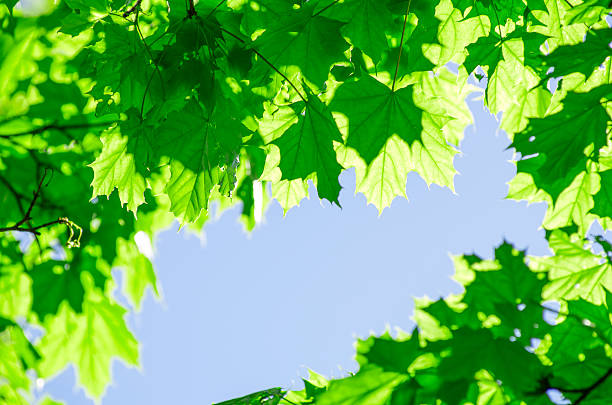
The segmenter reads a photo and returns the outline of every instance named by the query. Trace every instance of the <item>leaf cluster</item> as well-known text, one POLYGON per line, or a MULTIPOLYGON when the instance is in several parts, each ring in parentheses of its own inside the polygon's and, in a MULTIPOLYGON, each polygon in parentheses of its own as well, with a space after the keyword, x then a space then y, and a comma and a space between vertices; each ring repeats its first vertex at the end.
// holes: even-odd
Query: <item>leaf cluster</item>
POLYGON ((454 159, 471 116, 464 99, 481 86, 486 107, 499 118, 517 153, 517 175, 510 183, 508 198, 549 204, 544 222, 553 257, 527 259, 508 244, 498 247, 494 261, 468 256, 456 260, 457 278, 467 290, 460 296, 420 304, 415 316, 417 327, 410 335, 373 337, 358 344, 359 373, 330 383, 313 373, 302 392, 266 390, 238 400, 256 403, 549 403, 547 393, 555 389, 575 403, 604 403, 611 394, 609 303, 612 280, 608 242, 599 237, 590 239, 606 254, 595 254, 586 239, 593 220, 609 230, 612 217, 610 119, 611 30, 605 20, 611 5, 604 0, 227 0, 135 0, 65 0, 34 17, 11 1, 0 4, 0 400, 10 404, 28 403, 32 387, 29 374, 48 379, 73 363, 80 383, 92 397, 100 398, 110 380, 110 363, 113 356, 138 365, 139 345, 124 321, 125 308, 114 299, 112 268, 122 269, 123 293, 137 310, 147 289, 158 290, 149 250, 157 233, 176 219, 196 232, 204 226, 214 205, 218 211, 241 203, 244 228, 253 230, 273 198, 287 211, 307 197, 309 181, 315 185, 319 197, 339 206, 340 173, 355 167, 356 189, 381 211, 405 193, 407 175, 414 170, 428 183, 453 189, 454 159), (43 330, 41 337, 30 338, 32 330, 43 330), (559 315, 554 322, 545 322, 554 311, 559 315))

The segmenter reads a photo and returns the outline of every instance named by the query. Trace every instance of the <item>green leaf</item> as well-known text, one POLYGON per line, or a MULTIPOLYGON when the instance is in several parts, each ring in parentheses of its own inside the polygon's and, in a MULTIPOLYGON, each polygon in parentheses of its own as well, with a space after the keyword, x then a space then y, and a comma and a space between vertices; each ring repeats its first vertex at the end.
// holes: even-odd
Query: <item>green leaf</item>
POLYGON ((76 313, 81 313, 84 296, 84 289, 80 279, 80 271, 71 267, 69 264, 60 262, 56 263, 50 262, 45 262, 44 265, 37 266, 30 274, 32 281, 32 297, 33 295, 32 309, 39 317, 43 321, 47 315, 53 315, 57 313, 61 303, 65 301, 69 304, 76 313))
POLYGON ((49 397, 45 397, 40 403, 39 401, 39 405, 63 405, 63 403, 52 399, 49 397))
POLYGON ((469 54, 466 58, 464 65, 470 73, 479 65, 482 67, 487 67, 489 78, 495 71, 497 66, 501 60, 517 60, 526 65, 539 65, 541 62, 541 54, 539 49, 547 38, 541 34, 532 32, 528 32, 523 29, 518 29, 503 37, 493 30, 488 37, 481 37, 474 43, 469 45, 467 49, 469 54))
POLYGON ((353 376, 338 380, 332 380, 329 385, 327 391, 316 397, 316 403, 322 405, 341 405, 362 404, 381 405, 386 404, 396 386, 402 383, 408 379, 408 375, 394 372, 386 372, 378 367, 366 367, 353 376))
POLYGON ((273 142, 280 150, 280 168, 283 180, 305 179, 312 174, 316 174, 316 183, 319 197, 339 205, 338 197, 341 188, 338 178, 342 168, 337 162, 333 142, 341 142, 341 136, 330 113, 325 105, 309 91, 307 101, 293 106, 298 111, 297 115, 298 121, 287 129, 284 134, 273 142))
POLYGON ((170 161, 170 178, 165 188, 171 202, 171 211, 184 222, 191 222, 197 219, 203 209, 207 208, 211 193, 215 189, 226 195, 233 190, 235 183, 235 162, 238 155, 241 138, 246 128, 234 117, 230 116, 226 106, 218 105, 212 118, 207 120, 202 110, 196 103, 188 103, 183 110, 172 112, 161 128, 161 132, 155 142, 154 147, 158 155, 168 157, 170 161))
POLYGON ((445 137, 445 133, 449 133, 451 129, 446 126, 448 118, 443 116, 425 113, 422 120, 423 130, 420 141, 415 142, 411 148, 411 162, 414 168, 422 177, 428 185, 437 184, 441 186, 445 186, 454 191, 454 177, 456 170, 454 169, 453 160, 458 151, 453 147, 445 137))
POLYGON ((519 165, 519 171, 523 171, 533 174, 536 185, 556 198, 561 190, 567 186, 578 172, 584 170, 587 159, 587 146, 592 148, 592 159, 596 159, 600 148, 606 144, 606 127, 610 118, 606 110, 601 104, 601 99, 608 97, 612 91, 612 86, 606 85, 595 88, 587 93, 580 93, 570 92, 563 101, 565 106, 561 111, 544 118, 538 118, 530 120, 528 127, 516 135, 512 144, 523 156, 519 165), (522 170, 521 162, 526 162, 532 160, 540 162, 537 168, 533 168, 522 170), (575 136, 578 132, 582 136, 575 136))
POLYGON ((600 180, 600 189, 593 197, 594 204, 592 212, 602 217, 612 218, 612 171, 607 170, 609 171, 599 172, 600 180))
POLYGON ((92 184, 93 190, 93 198, 100 195, 104 195, 109 196, 117 188, 122 205, 126 204, 128 209, 136 214, 137 208, 145 202, 144 193, 146 186, 143 176, 137 172, 134 155, 128 151, 129 138, 121 135, 120 131, 112 130, 104 135, 101 140, 103 144, 102 152, 90 166, 93 170, 94 176, 92 184))
POLYGON ((390 335, 386 334, 378 338, 371 337, 366 340, 359 340, 357 343, 357 358, 361 368, 368 364, 377 366, 388 372, 407 373, 410 366, 413 362, 420 354, 419 336, 416 332, 409 339, 401 341, 393 340, 390 335))
POLYGON ((281 388, 273 388, 264 390, 254 393, 238 398, 214 404, 212 405, 274 405, 278 404, 283 394, 281 388))
POLYGON ((139 311, 147 288, 150 287, 157 297, 159 293, 157 283, 157 279, 150 259, 140 252, 135 242, 129 242, 122 239, 118 239, 118 261, 116 264, 123 268, 123 293, 139 311))
POLYGON ((406 186, 407 176, 411 168, 410 150, 407 144, 397 136, 394 135, 389 138, 378 156, 365 169, 357 162, 357 186, 356 191, 360 192, 366 196, 368 202, 374 204, 381 214, 386 207, 390 207, 392 202, 397 196, 406 197, 406 186))
POLYGON ((552 229, 570 226, 574 223, 580 227, 584 232, 590 224, 590 220, 588 213, 593 206, 593 200, 592 196, 599 187, 598 175, 591 173, 581 172, 566 189, 562 191, 555 202, 553 207, 547 211, 543 226, 547 229, 552 229))
MULTIPOLYGON (((453 332, 453 338, 448 344, 450 354, 442 359, 439 368, 440 375, 450 386, 456 383, 458 392, 466 392, 470 381, 479 369, 489 369, 496 379, 501 380, 503 384, 518 388, 521 392, 530 392, 536 388, 538 379, 543 375, 544 368, 536 357, 528 352, 519 344, 510 342, 506 339, 494 339, 490 331, 486 329, 474 330, 462 328, 453 332)), ((436 342, 434 346, 440 346, 446 348, 447 342, 436 342)))
MULTIPOLYGON (((380 27, 388 27, 393 24, 392 15, 387 7, 385 2, 374 0, 356 0, 358 1, 346 2, 346 11, 342 10, 347 16, 347 24, 342 27, 342 33, 349 38, 351 44, 359 48, 372 58, 374 63, 379 61, 382 53, 388 48, 387 40, 384 30, 380 27)), ((337 18, 339 10, 333 9, 328 13, 337 18)))
POLYGON ((272 197, 277 200, 283 209, 284 215, 292 208, 298 206, 303 199, 308 198, 308 184, 299 178, 295 180, 282 180, 272 184, 271 191, 272 189, 272 197))
POLYGON ((604 14, 606 9, 610 9, 610 3, 606 0, 586 0, 581 4, 576 5, 567 11, 564 17, 564 23, 569 25, 573 24, 584 23, 590 26, 599 21, 604 14))
MULTIPOLYGON (((281 18, 273 23, 266 30, 252 45, 270 63, 288 75, 292 66, 298 67, 307 80, 318 86, 327 80, 330 69, 334 63, 345 60, 343 52, 349 47, 340 33, 341 23, 319 15, 315 11, 314 6, 308 3, 298 10, 283 14, 281 18)), ((261 76, 263 72, 269 72, 269 67, 265 61, 259 59, 256 76, 261 76)))
POLYGON ((129 365, 138 365, 138 344, 134 337, 125 324, 123 317, 126 312, 123 308, 97 293, 90 291, 83 304, 83 315, 77 315, 64 305, 60 310, 56 318, 47 323, 48 332, 37 346, 44 358, 40 365, 41 376, 49 376, 63 369, 69 361, 77 366, 79 383, 84 387, 91 396, 98 398, 103 394, 107 385, 111 380, 110 368, 112 358, 116 356, 123 360, 129 365))
POLYGON ((609 344, 612 344, 612 325, 610 317, 610 308, 609 304, 612 303, 611 293, 606 290, 605 292, 607 305, 595 305, 592 303, 584 300, 568 301, 568 307, 569 313, 583 319, 583 323, 596 330, 599 336, 609 344))
POLYGON ((556 255, 549 258, 538 258, 534 260, 535 269, 548 271, 550 280, 543 289, 543 298, 547 300, 562 298, 568 300, 574 299, 579 297, 596 304, 601 304, 605 298, 604 291, 612 289, 612 268, 608 262, 602 261, 602 257, 593 253, 590 249, 584 247, 582 241, 575 236, 571 237, 559 230, 554 230, 549 237, 549 245, 556 255))
POLYGON ((337 111, 346 115, 348 119, 348 130, 347 145, 355 149, 368 165, 377 157, 391 136, 397 135, 409 145, 414 141, 419 139, 422 129, 421 120, 422 110, 415 106, 413 99, 413 88, 410 86, 393 91, 369 75, 358 81, 344 83, 338 89, 330 106, 333 111, 337 111))
POLYGON ((574 72, 578 72, 583 73, 587 79, 594 70, 604 63, 605 59, 612 55, 612 50, 609 43, 612 42, 612 33, 610 29, 604 29, 600 30, 591 30, 587 32, 585 41, 575 45, 566 45, 558 47, 551 53, 543 58, 547 67, 553 67, 554 71, 548 76, 557 77, 565 76, 574 72))

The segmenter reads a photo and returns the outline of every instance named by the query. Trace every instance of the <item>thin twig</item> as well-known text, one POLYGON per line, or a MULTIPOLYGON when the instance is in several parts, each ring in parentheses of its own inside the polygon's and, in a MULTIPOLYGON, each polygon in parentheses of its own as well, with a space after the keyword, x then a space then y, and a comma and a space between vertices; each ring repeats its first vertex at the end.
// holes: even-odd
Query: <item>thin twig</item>
MULTIPOLYGON (((20 200, 18 200, 20 209, 22 211, 23 215, 22 219, 20 220, 12 226, 8 227, 0 228, 0 232, 14 231, 27 232, 33 233, 34 235, 38 235, 37 229, 38 229, 57 223, 57 221, 50 223, 32 227, 22 227, 22 225, 31 220, 31 214, 32 210, 35 205, 38 198, 39 198, 40 194, 44 181, 46 177, 47 172, 46 169, 38 184, 37 188, 33 194, 33 197, 27 209, 24 213, 21 204, 20 200)), ((12 190, 17 199, 18 195, 17 193, 7 181, 5 184, 8 184, 9 190, 13 189, 12 190)))
POLYGON ((402 31, 399 47, 399 51, 393 81, 391 90, 393 93, 395 86, 398 72, 399 68, 402 51, 405 32, 407 20, 409 13, 411 2, 411 0, 408 1, 407 9, 405 15, 402 31))
POLYGON ((142 1, 143 0, 137 0, 135 4, 121 15, 125 18, 129 16, 131 14, 138 10, 142 1))
POLYGON ((31 213, 34 206, 40 194, 41 188, 46 176, 47 171, 45 169, 45 171, 41 177, 37 188, 33 195, 32 201, 31 202, 27 210, 22 219, 17 223, 16 223, 15 227, 18 227, 24 223, 31 219, 31 213))
POLYGON ((28 228, 25 228, 15 225, 11 227, 0 228, 0 232, 6 232, 11 231, 24 232, 31 233, 35 235, 40 235, 40 232, 37 230, 43 228, 56 224, 67 224, 67 222, 62 218, 56 220, 52 221, 36 226, 28 228))
POLYGON ((195 8, 194 0, 187 0, 187 14, 188 18, 192 18, 193 16, 197 15, 195 8))
MULTIPOLYGON (((77 247, 80 245, 80 241, 82 234, 82 228, 66 217, 61 217, 55 220, 34 226, 30 225, 24 225, 32 220, 31 215, 33 209, 40 195, 43 184, 47 174, 47 170, 46 168, 39 182, 36 190, 33 194, 33 198, 23 216, 21 220, 20 220, 12 226, 0 228, 0 232, 9 232, 13 231, 18 232, 24 232, 33 234, 41 252, 43 252, 37 237, 40 233, 39 230, 56 224, 63 224, 67 225, 70 232, 70 235, 67 243, 69 247, 77 247), (79 231, 79 235, 75 238, 74 228, 79 231)), ((19 201, 20 209, 23 213, 23 209, 19 201)), ((19 196, 15 190, 15 192, 16 199, 19 196)))

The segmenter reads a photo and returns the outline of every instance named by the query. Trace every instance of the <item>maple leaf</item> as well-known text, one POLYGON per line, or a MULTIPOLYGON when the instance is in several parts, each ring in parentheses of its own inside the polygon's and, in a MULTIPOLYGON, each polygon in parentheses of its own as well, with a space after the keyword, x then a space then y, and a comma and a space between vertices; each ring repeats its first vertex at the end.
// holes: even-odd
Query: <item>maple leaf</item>
POLYGON ((547 76, 551 77, 558 77, 565 76, 574 72, 579 72, 583 74, 588 78, 594 70, 604 63, 605 59, 612 55, 612 48, 609 46, 612 41, 612 30, 607 29, 601 30, 591 30, 587 32, 585 40, 578 44, 570 46, 566 45, 558 47, 552 52, 544 57, 543 60, 547 68, 554 68, 554 71, 547 76))
POLYGON ((574 299, 580 297, 596 304, 601 304, 605 298, 605 290, 612 290, 612 268, 607 261, 602 261, 602 257, 594 253, 584 246, 584 242, 559 230, 554 230, 549 238, 549 243, 552 250, 560 255, 547 258, 537 258, 534 262, 537 270, 545 270, 549 272, 550 282, 543 288, 543 299, 557 299, 562 297, 566 299, 574 299))
POLYGON ((210 194, 216 186, 223 193, 227 194, 233 190, 235 179, 233 163, 236 159, 242 135, 245 131, 245 127, 227 112, 228 105, 218 104, 212 118, 207 119, 199 105, 189 102, 182 111, 171 112, 158 137, 155 141, 154 148, 158 156, 167 156, 170 160, 170 178, 165 188, 170 199, 172 212, 184 221, 192 222, 200 215, 201 210, 207 208, 210 194))
POLYGON ((411 335, 409 339, 403 340, 393 340, 390 335, 387 333, 379 337, 372 336, 365 340, 359 340, 357 344, 357 359, 361 366, 368 364, 377 366, 388 372, 407 373, 409 367, 416 358, 421 354, 418 332, 411 335))
POLYGON ((599 21, 605 13, 606 9, 610 9, 612 4, 607 0, 587 0, 580 4, 575 5, 565 13, 563 21, 569 25, 573 24, 584 23, 590 26, 599 21))
POLYGON ((281 137, 277 138, 273 142, 280 150, 280 161, 279 166, 282 173, 282 179, 287 180, 303 179, 315 173, 317 188, 319 196, 339 205, 338 199, 341 187, 337 179, 342 169, 336 159, 333 142, 341 142, 342 138, 329 111, 325 105, 308 90, 308 97, 306 102, 300 102, 293 106, 297 112, 297 121, 288 128, 281 137))
POLYGON ((609 97, 612 90, 612 85, 604 85, 585 93, 569 92, 564 101, 564 108, 560 111, 545 118, 538 118, 530 120, 528 127, 516 135, 511 146, 523 155, 519 165, 519 170, 533 174, 536 185, 555 197, 573 178, 579 171, 584 169, 588 156, 584 153, 587 147, 594 148, 590 158, 596 160, 600 148, 605 145, 607 124, 610 118, 605 108, 601 103, 601 99, 609 97), (529 168, 520 163, 532 160, 540 163, 537 168, 529 168))
POLYGON ((347 145, 355 149, 368 164, 380 154, 381 150, 391 136, 397 135, 409 145, 414 141, 420 139, 420 134, 422 130, 421 119, 422 111, 413 102, 413 87, 406 87, 396 90, 391 89, 370 76, 367 76, 357 81, 344 83, 337 90, 330 106, 332 110, 341 112, 347 116, 349 124, 348 129, 347 145))
MULTIPOLYGON (((410 150, 407 144, 395 135, 390 137, 378 156, 368 165, 364 168, 357 162, 353 158, 353 163, 357 168, 357 184, 356 191, 365 195, 369 203, 373 203, 381 213, 397 196, 406 197, 406 186, 407 176, 411 168, 410 150)), ((351 164, 345 161, 345 165, 351 165, 351 164)))
MULTIPOLYGON (((285 14, 277 21, 267 28, 265 32, 253 42, 252 47, 257 50, 274 66, 279 67, 287 73, 287 67, 297 66, 304 76, 315 85, 320 85, 327 79, 331 66, 335 63, 345 59, 343 53, 349 46, 340 33, 341 24, 337 21, 318 15, 313 5, 307 4, 298 10, 285 14)), ((256 69, 268 71, 269 66, 261 61, 256 69)), ((262 73, 254 73, 255 77, 262 73)))
POLYGON ((110 373, 109 366, 112 358, 117 355, 129 364, 135 365, 138 361, 138 344, 131 332, 127 329, 123 317, 126 311, 122 307, 91 291, 83 304, 84 309, 82 315, 76 315, 65 306, 60 311, 56 317, 48 322, 48 332, 39 343, 38 348, 42 354, 44 359, 40 366, 42 375, 49 375, 64 368, 67 362, 72 362, 77 366, 79 382, 83 385, 92 396, 99 397, 104 391, 107 384, 110 380, 110 373))
POLYGON ((81 272, 76 269, 72 269, 64 263, 45 262, 44 264, 39 266, 31 272, 33 297, 32 309, 42 320, 48 315, 57 313, 61 303, 67 301, 76 313, 81 313, 85 291, 80 279, 81 272), (67 266, 58 273, 57 268, 61 268, 67 266))
MULTIPOLYGON (((486 15, 490 20, 492 25, 505 25, 508 19, 513 20, 514 21, 524 14, 526 6, 524 2, 520 1, 506 0, 497 1, 491 0, 452 0, 454 6, 455 6, 465 14, 468 8, 470 9, 466 17, 472 17, 478 15, 486 15)), ((531 1, 531 4, 535 3, 540 7, 542 7, 543 0, 531 1)))
POLYGON ((502 37, 496 32, 492 30, 488 37, 480 37, 475 43, 471 44, 467 47, 468 55, 465 60, 464 65, 469 72, 473 72, 477 65, 488 68, 488 73, 489 77, 494 73, 500 61, 506 58, 518 60, 526 65, 537 66, 541 63, 541 56, 540 48, 546 39, 546 36, 533 32, 528 32, 521 27, 509 34, 502 37))
POLYGON ((349 38, 352 45, 360 49, 372 58, 373 62, 376 63, 380 60, 382 53, 388 49, 388 44, 384 29, 382 31, 380 27, 391 27, 393 23, 392 15, 387 6, 387 1, 365 0, 359 0, 343 3, 338 7, 330 8, 324 15, 347 22, 341 29, 342 34, 349 38))
POLYGON ((543 226, 547 229, 551 229, 560 228, 572 225, 574 223, 579 226, 581 230, 586 230, 590 223, 588 214, 593 206, 593 199, 592 195, 599 186, 597 175, 593 173, 581 172, 574 179, 571 184, 558 195, 551 210, 547 211, 543 226))
POLYGON ((127 208, 136 214, 137 208, 145 202, 144 193, 146 186, 143 176, 137 172, 135 158, 128 150, 138 149, 131 146, 128 147, 128 143, 137 141, 134 136, 130 138, 126 136, 122 136, 118 130, 113 130, 103 136, 101 140, 103 144, 102 152, 90 166, 93 169, 94 177, 92 182, 93 192, 92 198, 101 195, 109 196, 113 192, 115 188, 118 189, 119 196, 122 204, 127 204, 127 208))
POLYGON ((117 265, 123 269, 124 277, 122 281, 124 295, 129 298, 136 309, 140 309, 147 288, 150 287, 155 294, 159 295, 156 275, 150 259, 140 252, 136 243, 118 239, 118 260, 117 265))
POLYGON ((374 405, 382 405, 387 403, 395 387, 407 380, 408 375, 394 372, 386 372, 377 367, 365 367, 354 376, 343 379, 331 381, 328 390, 317 397, 317 403, 326 405, 339 404, 346 405, 360 403, 366 403, 374 405))

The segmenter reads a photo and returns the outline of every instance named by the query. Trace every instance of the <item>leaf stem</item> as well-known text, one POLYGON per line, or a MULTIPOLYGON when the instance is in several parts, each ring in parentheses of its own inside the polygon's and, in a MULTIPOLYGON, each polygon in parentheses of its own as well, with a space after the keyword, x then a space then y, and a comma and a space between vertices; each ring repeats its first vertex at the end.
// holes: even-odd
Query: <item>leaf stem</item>
POLYGON ((590 386, 582 390, 582 395, 578 398, 574 404, 574 405, 578 405, 579 404, 586 399, 589 394, 593 391, 600 385, 605 382, 606 379, 610 377, 611 374, 612 376, 612 368, 610 368, 607 372, 596 381, 590 386))
POLYGON ((192 18, 193 16, 197 15, 195 8, 194 0, 187 0, 187 16, 188 18, 192 18))
POLYGON ((204 19, 206 19, 208 18, 215 13, 218 8, 226 2, 226 0, 221 0, 207 15, 204 19))
MULTIPOLYGON (((306 97, 302 94, 295 84, 283 73, 266 58, 258 51, 254 48, 246 48, 254 53, 277 73, 286 81, 288 82, 291 87, 295 90, 300 98, 306 103, 308 102, 306 97)), ((246 41, 235 34, 222 27, 219 27, 222 31, 231 36, 242 43, 246 43, 246 41)))
POLYGON ((399 50, 396 66, 393 80, 391 90, 393 93, 395 86, 401 58, 402 51, 405 32, 407 22, 407 18, 409 14, 411 2, 411 0, 408 1, 407 9, 405 15, 404 20, 401 37, 400 41, 399 50))
POLYGON ((321 14, 331 7, 339 2, 339 0, 334 0, 333 2, 324 7, 320 10, 314 14, 313 13, 313 17, 315 17, 321 14))

